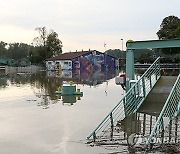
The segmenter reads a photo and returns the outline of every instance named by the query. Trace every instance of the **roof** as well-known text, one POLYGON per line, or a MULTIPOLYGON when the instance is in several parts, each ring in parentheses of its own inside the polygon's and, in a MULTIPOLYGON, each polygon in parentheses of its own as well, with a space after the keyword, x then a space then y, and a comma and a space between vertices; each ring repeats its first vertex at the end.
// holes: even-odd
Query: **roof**
POLYGON ((56 60, 69 60, 83 55, 91 52, 95 51, 97 50, 92 50, 88 51, 84 51, 76 52, 72 52, 64 53, 54 57, 47 59, 46 60, 46 61, 50 61, 53 60, 51 61, 56 60))
MULTIPOLYGON (((70 52, 64 53, 54 57, 46 59, 46 61, 62 60, 70 60, 74 58, 79 57, 86 54, 96 51, 96 52, 100 52, 95 50, 90 50, 88 51, 82 51, 70 52)), ((106 54, 109 56, 116 59, 117 58, 112 56, 108 54, 106 54)), ((103 54, 105 54, 104 52, 103 54)))

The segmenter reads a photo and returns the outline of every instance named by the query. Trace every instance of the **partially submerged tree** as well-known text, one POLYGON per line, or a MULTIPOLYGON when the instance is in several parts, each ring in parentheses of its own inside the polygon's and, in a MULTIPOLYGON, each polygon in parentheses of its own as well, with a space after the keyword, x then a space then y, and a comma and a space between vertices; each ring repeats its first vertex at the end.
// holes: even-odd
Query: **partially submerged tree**
MULTIPOLYGON (((169 39, 175 39, 180 38, 180 19, 178 17, 174 16, 167 16, 169 17, 165 17, 162 22, 160 26, 160 30, 157 33, 158 37, 160 40, 169 39)), ((162 49, 162 52, 166 54, 175 54, 180 53, 180 48, 165 48, 167 49, 162 49)))

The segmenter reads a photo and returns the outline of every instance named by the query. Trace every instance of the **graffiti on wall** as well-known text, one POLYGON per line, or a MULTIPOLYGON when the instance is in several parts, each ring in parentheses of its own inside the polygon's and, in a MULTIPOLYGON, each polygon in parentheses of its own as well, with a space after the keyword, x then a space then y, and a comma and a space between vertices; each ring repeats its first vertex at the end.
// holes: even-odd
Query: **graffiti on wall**
POLYGON ((89 72, 93 71, 94 70, 101 70, 105 68, 115 68, 115 60, 114 58, 102 53, 95 51, 92 52, 85 55, 79 56, 81 57, 75 57, 77 58, 73 59, 73 63, 74 65, 73 70, 79 70, 77 69, 85 70, 89 72))

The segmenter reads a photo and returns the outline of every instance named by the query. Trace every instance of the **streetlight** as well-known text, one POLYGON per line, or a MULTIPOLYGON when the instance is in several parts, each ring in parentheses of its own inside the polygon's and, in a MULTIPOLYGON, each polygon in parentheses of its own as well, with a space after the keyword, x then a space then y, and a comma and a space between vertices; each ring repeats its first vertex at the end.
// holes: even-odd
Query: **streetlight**
POLYGON ((123 39, 121 39, 122 43, 122 52, 123 50, 123 39))

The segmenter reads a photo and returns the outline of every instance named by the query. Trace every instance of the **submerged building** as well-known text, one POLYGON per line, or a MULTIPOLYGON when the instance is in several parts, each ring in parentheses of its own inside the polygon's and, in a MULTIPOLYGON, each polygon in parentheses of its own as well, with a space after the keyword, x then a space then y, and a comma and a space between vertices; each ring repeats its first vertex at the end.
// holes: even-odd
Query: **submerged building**
POLYGON ((101 52, 94 50, 90 50, 88 51, 72 52, 64 53, 54 57, 47 59, 46 60, 46 70, 51 71, 60 70, 58 69, 67 70, 84 70, 91 71, 94 69, 115 69, 116 67, 116 62, 117 64, 116 58, 101 52))

